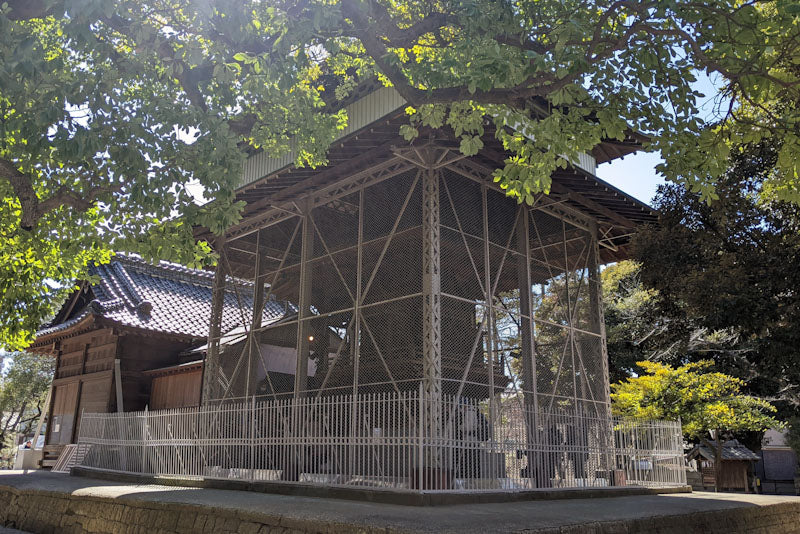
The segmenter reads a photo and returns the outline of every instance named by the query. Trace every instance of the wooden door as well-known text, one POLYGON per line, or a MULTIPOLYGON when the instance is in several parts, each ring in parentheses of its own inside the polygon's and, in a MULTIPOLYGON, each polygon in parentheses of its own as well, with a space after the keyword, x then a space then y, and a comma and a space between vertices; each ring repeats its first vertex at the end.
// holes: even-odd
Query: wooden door
POLYGON ((78 405, 78 410, 76 414, 76 424, 73 429, 74 433, 74 441, 77 441, 81 415, 84 413, 107 413, 109 410, 109 405, 112 382, 110 377, 83 381, 80 390, 80 401, 78 405))
POLYGON ((77 407, 79 386, 79 381, 69 383, 57 386, 54 391, 53 411, 48 444, 67 444, 71 443, 73 432, 75 425, 75 415, 77 407))

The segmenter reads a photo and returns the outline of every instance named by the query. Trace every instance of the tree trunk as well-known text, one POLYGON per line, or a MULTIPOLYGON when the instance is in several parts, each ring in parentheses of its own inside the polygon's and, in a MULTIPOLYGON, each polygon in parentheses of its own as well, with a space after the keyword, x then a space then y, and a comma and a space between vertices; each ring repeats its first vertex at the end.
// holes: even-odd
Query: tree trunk
POLYGON ((720 476, 722 465, 722 443, 720 437, 720 433, 717 429, 715 432, 715 440, 713 443, 707 439, 701 439, 701 444, 704 444, 712 450, 714 454, 714 491, 719 492, 721 488, 720 485, 721 480, 720 476))
POLYGON ((715 445, 714 449, 715 459, 715 492, 719 492, 721 489, 721 480, 722 458, 722 447, 721 434, 719 430, 715 430, 715 445))

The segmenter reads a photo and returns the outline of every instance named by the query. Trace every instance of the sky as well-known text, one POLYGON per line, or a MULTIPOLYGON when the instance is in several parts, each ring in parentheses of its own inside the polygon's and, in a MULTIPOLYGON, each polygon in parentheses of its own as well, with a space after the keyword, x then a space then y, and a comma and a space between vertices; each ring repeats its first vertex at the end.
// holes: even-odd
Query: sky
POLYGON ((655 166, 663 160, 655 153, 636 153, 597 166, 597 176, 602 179, 640 201, 650 204, 658 186, 665 183, 664 179, 656 173, 655 166))

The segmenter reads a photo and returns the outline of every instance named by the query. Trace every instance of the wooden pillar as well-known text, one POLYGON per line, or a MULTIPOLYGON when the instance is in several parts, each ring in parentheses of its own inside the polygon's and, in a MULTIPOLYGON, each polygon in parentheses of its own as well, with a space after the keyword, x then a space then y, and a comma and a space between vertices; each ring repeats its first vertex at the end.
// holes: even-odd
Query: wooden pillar
POLYGON ((85 343, 84 345, 81 362, 81 375, 86 374, 86 367, 88 356, 88 352, 90 345, 90 343, 85 343))
MULTIPOLYGON (((83 380, 79 380, 78 383, 77 392, 73 414, 72 424, 70 437, 69 442, 71 444, 76 442, 76 437, 78 433, 78 421, 80 417, 82 388, 83 384, 83 380)), ((106 409, 107 412, 108 405, 106 409)))
POLYGON ((116 412, 124 412, 123 393, 122 387, 121 366, 121 360, 118 358, 114 360, 114 372, 113 370, 115 388, 116 400, 116 412))
POLYGON ((294 394, 295 398, 304 396, 307 390, 308 380, 309 337, 312 331, 309 324, 312 283, 312 266, 311 261, 313 257, 314 245, 314 226, 311 220, 312 205, 309 199, 303 209, 301 236, 300 278, 299 283, 297 336, 296 343, 296 368, 294 388, 294 394))
MULTIPOLYGON (((51 437, 51 433, 53 425, 54 414, 54 410, 56 399, 56 387, 51 383, 51 393, 48 397, 49 404, 46 408, 48 414, 48 423, 45 429, 45 437, 44 444, 45 446, 49 444, 51 437)), ((53 378, 53 380, 59 378, 59 373, 61 362, 62 351, 61 346, 61 342, 56 342, 54 345, 56 356, 56 363, 53 378)))
MULTIPOLYGON (((225 273, 224 263, 220 257, 215 272, 212 289, 212 304, 207 347, 203 370, 201 403, 205 403, 218 398, 219 370, 219 350, 222 314, 224 307, 225 273)), ((220 256, 224 254, 225 239, 224 235, 216 238, 215 247, 220 256)))
MULTIPOLYGON (((44 421, 50 414, 51 404, 51 400, 53 396, 53 386, 51 382, 37 425, 32 443, 34 449, 38 449, 38 438, 41 432, 44 421)), ((46 440, 45 438, 42 449, 46 444, 46 440)))

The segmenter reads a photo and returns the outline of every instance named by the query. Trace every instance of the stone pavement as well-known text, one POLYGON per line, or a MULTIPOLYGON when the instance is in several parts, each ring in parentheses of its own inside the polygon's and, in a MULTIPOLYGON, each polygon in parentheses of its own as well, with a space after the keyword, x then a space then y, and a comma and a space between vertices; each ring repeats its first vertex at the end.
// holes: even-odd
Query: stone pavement
POLYGON ((432 507, 415 507, 376 503, 258 493, 254 492, 128 484, 42 472, 20 472, 0 471, 0 523, 36 532, 244 532, 262 533, 312 532, 455 533, 515 532, 624 534, 638 532, 675 533, 738 532, 780 533, 800 532, 800 497, 714 493, 627 496, 608 498, 455 505, 432 507))

